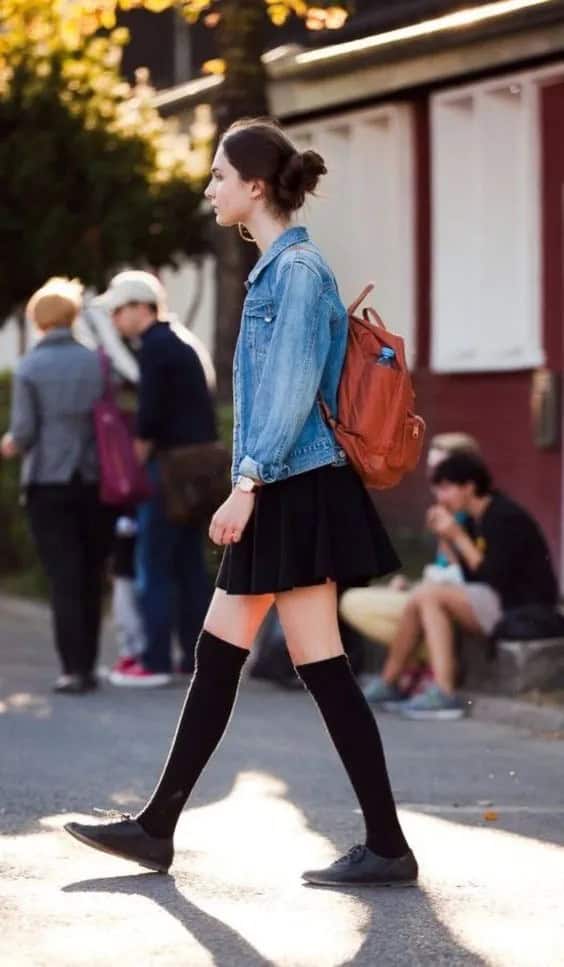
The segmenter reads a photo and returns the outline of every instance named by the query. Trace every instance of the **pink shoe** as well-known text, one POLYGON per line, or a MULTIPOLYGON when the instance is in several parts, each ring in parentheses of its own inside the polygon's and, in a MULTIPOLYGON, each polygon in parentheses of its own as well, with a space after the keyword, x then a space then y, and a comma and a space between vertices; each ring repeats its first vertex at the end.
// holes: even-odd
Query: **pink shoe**
POLYGON ((121 671, 112 671, 109 676, 109 680, 113 685, 125 687, 135 687, 140 688, 161 687, 170 684, 174 677, 169 673, 156 673, 148 670, 139 662, 135 661, 129 667, 121 671))

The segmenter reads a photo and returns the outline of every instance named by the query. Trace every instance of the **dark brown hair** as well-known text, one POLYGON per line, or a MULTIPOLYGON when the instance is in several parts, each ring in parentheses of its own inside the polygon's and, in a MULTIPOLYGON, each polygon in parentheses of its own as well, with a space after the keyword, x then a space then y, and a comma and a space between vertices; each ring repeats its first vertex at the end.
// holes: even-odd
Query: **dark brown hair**
POLYGON ((483 461, 476 455, 466 452, 458 452, 448 457, 437 465, 432 472, 431 479, 432 484, 436 485, 446 482, 462 486, 468 483, 474 484, 476 495, 482 497, 492 492, 493 486, 492 478, 489 470, 483 461))
POLYGON ((320 177, 328 172, 323 158, 314 150, 298 151, 275 120, 267 118, 237 120, 225 133, 221 143, 228 160, 245 182, 257 178, 265 182, 268 201, 279 213, 288 214, 302 207, 306 194, 314 192, 320 177))

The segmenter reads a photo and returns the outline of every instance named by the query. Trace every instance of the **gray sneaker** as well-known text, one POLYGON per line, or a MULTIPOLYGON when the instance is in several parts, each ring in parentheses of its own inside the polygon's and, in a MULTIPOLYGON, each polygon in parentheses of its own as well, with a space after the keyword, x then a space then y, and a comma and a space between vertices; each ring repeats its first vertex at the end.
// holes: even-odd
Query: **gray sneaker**
POLYGON ((372 704, 380 704, 386 702, 399 702, 403 698, 402 694, 396 686, 386 683, 380 675, 374 675, 368 682, 363 690, 363 693, 368 702, 372 704))
POLYGON ((455 720, 464 717, 467 713, 467 704, 457 695, 452 695, 444 692, 432 683, 424 692, 398 704, 393 709, 403 717, 414 720, 455 720))

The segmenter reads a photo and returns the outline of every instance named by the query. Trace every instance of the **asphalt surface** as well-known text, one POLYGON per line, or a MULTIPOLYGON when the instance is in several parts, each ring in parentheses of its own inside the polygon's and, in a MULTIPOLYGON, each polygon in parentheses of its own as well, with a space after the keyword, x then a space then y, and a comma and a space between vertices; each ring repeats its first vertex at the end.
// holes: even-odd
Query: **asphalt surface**
MULTIPOLYGON (((140 967, 345 967, 393 967, 490 965, 501 967, 557 967, 564 964, 564 742, 531 735, 522 730, 471 720, 455 723, 408 723, 383 715, 380 722, 403 825, 421 866, 420 888, 405 890, 332 890, 303 887, 301 870, 324 863, 362 838, 362 824, 347 780, 305 692, 281 692, 259 682, 244 683, 230 731, 199 783, 177 830, 175 863, 169 876, 141 872, 134 865, 84 848, 61 830, 66 820, 92 817, 92 807, 133 811, 143 803, 158 775, 183 697, 182 686, 143 692, 103 687, 98 693, 76 698, 50 695, 49 686, 57 670, 43 609, 18 607, 0 598, 0 963, 5 967, 96 967, 130 963, 140 967)), ((106 659, 113 657, 108 635, 106 659)))

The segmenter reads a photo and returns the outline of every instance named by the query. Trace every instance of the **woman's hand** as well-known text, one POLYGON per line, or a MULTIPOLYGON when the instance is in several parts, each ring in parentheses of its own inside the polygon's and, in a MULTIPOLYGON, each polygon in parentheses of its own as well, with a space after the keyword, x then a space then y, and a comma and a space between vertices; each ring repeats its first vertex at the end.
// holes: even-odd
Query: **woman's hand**
POLYGON ((0 454, 6 459, 10 459, 19 455, 19 450, 11 434, 6 432, 2 438, 0 445, 0 454))
POLYGON ((209 536, 212 542, 217 545, 226 545, 239 542, 254 509, 256 496, 254 492, 247 493, 235 487, 226 501, 221 505, 212 518, 209 530, 209 536))

